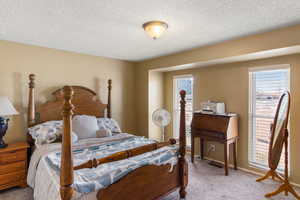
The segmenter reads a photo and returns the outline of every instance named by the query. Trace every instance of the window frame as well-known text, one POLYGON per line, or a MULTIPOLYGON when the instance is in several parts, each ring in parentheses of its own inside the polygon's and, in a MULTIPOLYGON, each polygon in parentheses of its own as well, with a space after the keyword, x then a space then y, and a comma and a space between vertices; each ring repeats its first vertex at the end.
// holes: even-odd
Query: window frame
POLYGON ((183 75, 177 75, 173 76, 173 104, 172 106, 173 126, 172 130, 173 134, 173 138, 177 139, 179 138, 179 134, 177 137, 176 130, 176 118, 175 120, 176 111, 181 111, 177 109, 176 108, 176 99, 178 98, 179 94, 177 94, 177 85, 176 80, 182 78, 182 79, 187 78, 192 78, 192 110, 187 110, 185 111, 192 112, 194 111, 194 86, 195 80, 193 75, 191 74, 185 74, 183 75))
MULTIPOLYGON (((288 77, 288 91, 291 91, 291 65, 289 64, 277 64, 279 65, 274 65, 259 67, 253 67, 248 69, 249 87, 248 86, 249 90, 248 121, 248 151, 248 164, 252 167, 253 167, 266 170, 268 169, 268 166, 266 166, 260 163, 255 162, 254 155, 255 157, 254 147, 253 149, 255 141, 253 131, 254 131, 253 122, 253 106, 255 96, 256 95, 252 95, 255 89, 256 88, 254 83, 253 82, 253 73, 256 72, 264 71, 279 70, 287 70, 288 72, 287 79, 288 77)), ((283 169, 278 168, 277 171, 282 172, 285 170, 283 169)), ((288 129, 290 129, 290 125, 288 125, 288 129)), ((289 152, 290 150, 290 144, 289 146, 289 152)), ((287 164, 290 165, 290 162, 287 164)), ((290 158, 290 153, 289 156, 290 158)))

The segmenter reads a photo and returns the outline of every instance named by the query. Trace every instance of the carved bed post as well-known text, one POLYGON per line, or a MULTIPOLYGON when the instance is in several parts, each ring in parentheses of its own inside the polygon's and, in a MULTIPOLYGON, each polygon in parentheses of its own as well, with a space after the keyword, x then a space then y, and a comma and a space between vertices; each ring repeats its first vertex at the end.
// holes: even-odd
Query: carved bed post
POLYGON ((35 88, 35 76, 34 74, 30 74, 29 77, 29 95, 28 108, 27 119, 28 127, 29 127, 35 124, 35 96, 34 92, 35 88))
POLYGON ((180 156, 179 159, 179 166, 180 174, 179 172, 180 178, 180 189, 179 194, 180 192, 180 198, 185 198, 186 194, 186 193, 185 189, 188 181, 188 174, 187 163, 185 158, 186 150, 186 135, 185 112, 185 108, 186 100, 185 102, 186 91, 182 90, 181 89, 180 94, 181 99, 180 104, 181 109, 180 114, 180 124, 179 151, 180 156))
POLYGON ((63 131, 62 146, 61 163, 60 184, 60 191, 61 199, 64 200, 69 200, 72 198, 73 192, 72 183, 73 185, 73 168, 72 147, 71 139, 72 125, 72 121, 73 109, 74 107, 71 102, 73 96, 73 92, 72 87, 66 85, 63 89, 63 97, 64 99, 62 115, 63 115, 63 131))
POLYGON ((112 81, 110 78, 108 81, 108 96, 107 111, 107 118, 111 118, 111 95, 112 85, 112 81))

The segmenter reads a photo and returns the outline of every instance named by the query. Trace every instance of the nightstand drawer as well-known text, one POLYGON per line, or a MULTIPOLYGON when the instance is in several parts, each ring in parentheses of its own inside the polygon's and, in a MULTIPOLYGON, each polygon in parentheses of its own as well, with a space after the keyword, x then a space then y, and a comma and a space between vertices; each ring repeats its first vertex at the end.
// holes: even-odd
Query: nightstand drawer
POLYGON ((26 161, 19 161, 21 162, 9 163, 11 164, 0 165, 0 175, 9 173, 14 172, 21 171, 26 169, 26 161))
POLYGON ((26 178, 26 174, 25 170, 21 171, 0 175, 0 185, 2 185, 23 180, 26 178))
POLYGON ((6 164, 15 162, 20 161, 25 161, 27 158, 27 151, 23 149, 21 150, 9 151, 4 153, 0 153, 0 165, 2 164, 6 164))

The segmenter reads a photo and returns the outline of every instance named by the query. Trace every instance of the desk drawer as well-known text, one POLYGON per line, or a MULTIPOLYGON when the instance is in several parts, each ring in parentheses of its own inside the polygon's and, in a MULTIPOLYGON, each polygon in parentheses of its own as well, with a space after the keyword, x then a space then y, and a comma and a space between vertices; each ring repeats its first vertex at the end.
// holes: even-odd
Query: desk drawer
POLYGON ((18 150, 6 152, 0 154, 0 164, 6 164, 15 162, 20 161, 25 161, 27 157, 27 153, 26 148, 24 151, 24 149, 22 150, 18 150))
POLYGON ((26 178, 26 174, 25 170, 21 171, 5 174, 3 175, 0 175, 0 185, 2 185, 14 182, 20 181, 25 179, 26 178))
POLYGON ((231 118, 227 117, 220 116, 214 115, 198 114, 194 114, 192 121, 192 128, 204 130, 208 130, 210 131, 226 133, 227 131, 229 120, 231 118))
POLYGON ((225 133, 215 132, 208 131, 196 129, 192 129, 192 132, 193 136, 203 137, 207 137, 213 139, 215 138, 219 140, 222 139, 220 140, 225 140, 226 138, 226 137, 225 133))

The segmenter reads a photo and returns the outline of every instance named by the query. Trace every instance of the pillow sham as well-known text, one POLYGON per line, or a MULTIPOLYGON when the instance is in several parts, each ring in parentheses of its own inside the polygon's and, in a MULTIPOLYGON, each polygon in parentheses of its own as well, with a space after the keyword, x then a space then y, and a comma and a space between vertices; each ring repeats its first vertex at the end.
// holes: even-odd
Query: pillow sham
POLYGON ((99 129, 97 123, 97 119, 95 116, 81 115, 77 115, 73 117, 72 121, 73 127, 73 131, 77 134, 79 141, 80 139, 91 138, 96 138, 96 131, 99 129))
POLYGON ((116 120, 109 118, 97 118, 97 123, 100 131, 101 130, 109 130, 113 133, 120 133, 122 132, 119 125, 116 120))
POLYGON ((36 146, 37 145, 40 145, 48 143, 51 143, 59 139, 62 129, 62 121, 48 121, 29 128, 28 127, 29 133, 35 141, 36 146))
MULTIPOLYGON (((62 135, 62 126, 63 122, 61 120, 59 121, 51 121, 45 122, 29 128, 29 133, 35 141, 35 145, 38 147, 44 144, 48 144, 50 143, 57 142, 61 141, 62 135)), ((78 137, 76 133, 72 132, 71 135, 72 143, 76 143, 78 141, 78 137)))

